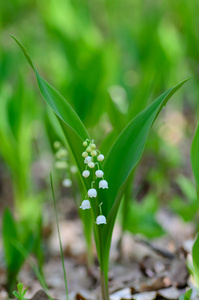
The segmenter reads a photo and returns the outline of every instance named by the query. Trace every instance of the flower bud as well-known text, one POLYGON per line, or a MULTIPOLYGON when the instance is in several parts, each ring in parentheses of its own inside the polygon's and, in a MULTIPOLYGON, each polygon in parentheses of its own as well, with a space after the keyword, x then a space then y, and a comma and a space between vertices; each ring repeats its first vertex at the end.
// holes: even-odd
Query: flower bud
POLYGON ((99 215, 96 220, 96 224, 98 225, 103 224, 107 224, 106 221, 106 219, 104 215, 99 215))
POLYGON ((96 145, 93 143, 90 144, 91 149, 94 149, 92 150, 96 149, 96 145))
POLYGON ((91 161, 91 162, 88 163, 88 165, 90 168, 94 168, 95 167, 95 163, 91 161))
POLYGON ((85 150, 82 154, 82 157, 86 158, 88 155, 88 154, 85 150))
POLYGON ((67 178, 63 180, 62 184, 64 187, 68 187, 67 188, 72 186, 72 181, 68 178, 67 178))
POLYGON ((81 204, 80 208, 82 208, 82 210, 89 209, 91 208, 90 203, 90 201, 88 200, 83 200, 81 204))
POLYGON ((104 173, 102 170, 97 170, 95 173, 96 177, 101 178, 103 177, 104 173))
POLYGON ((68 168, 68 163, 65 161, 58 161, 55 163, 55 167, 58 169, 64 169, 68 168))
POLYGON ((108 182, 105 180, 101 180, 99 183, 99 188, 101 188, 106 189, 104 188, 108 189, 108 182))
POLYGON ((76 165, 72 165, 70 168, 70 172, 73 174, 75 174, 79 171, 78 170, 76 165))
POLYGON ((104 156, 105 155, 102 154, 98 155, 97 160, 99 161, 103 161, 104 160, 104 156))
POLYGON ((92 188, 88 190, 88 195, 90 198, 95 197, 93 198, 97 197, 97 193, 96 189, 92 188))
POLYGON ((90 171, 89 170, 85 170, 82 172, 82 176, 86 178, 90 175, 90 171))
POLYGON ((57 160, 58 159, 66 158, 68 154, 68 151, 66 149, 62 148, 60 148, 57 152, 55 156, 56 156, 57 160))
POLYGON ((53 145, 55 149, 59 149, 61 147, 61 143, 59 141, 55 141, 53 145))
POLYGON ((92 150, 90 146, 89 145, 86 149, 87 152, 91 152, 92 150))
POLYGON ((87 141, 84 141, 83 144, 84 147, 88 146, 87 145, 87 141))
POLYGON ((92 149, 91 154, 92 156, 96 156, 97 155, 97 151, 93 150, 92 149))

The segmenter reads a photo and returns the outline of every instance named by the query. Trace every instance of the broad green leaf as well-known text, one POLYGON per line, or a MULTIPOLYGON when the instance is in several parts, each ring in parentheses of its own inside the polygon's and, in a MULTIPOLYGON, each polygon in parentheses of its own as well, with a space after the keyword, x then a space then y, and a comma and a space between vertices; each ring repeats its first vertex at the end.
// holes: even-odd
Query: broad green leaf
POLYGON ((103 167, 104 169, 105 178, 109 184, 109 189, 106 191, 100 191, 99 196, 103 201, 103 213, 107 218, 107 222, 108 226, 103 227, 102 233, 103 239, 103 257, 103 269, 107 280, 108 276, 108 262, 112 233, 116 217, 127 178, 139 161, 145 145, 150 129, 162 108, 164 107, 170 98, 188 79, 187 79, 165 92, 160 96, 150 105, 136 116, 127 126, 119 136, 108 153, 103 167))
POLYGON ((144 148, 150 129, 153 123, 161 110, 166 104, 170 98, 187 80, 182 81, 182 82, 165 92, 160 96, 149 106, 136 116, 127 126, 119 136, 113 145, 109 152, 107 156, 103 167, 105 176, 109 184, 109 188, 105 196, 106 198, 105 204, 106 208, 105 215, 106 213, 107 217, 114 205, 115 199, 121 187, 124 183, 133 169, 137 164, 140 158, 144 148))
MULTIPOLYGON (((88 134, 83 124, 79 118, 76 113, 67 101, 48 83, 40 76, 35 67, 30 57, 27 53, 25 48, 15 37, 11 36, 17 43, 23 52, 28 62, 32 68, 35 73, 40 91, 44 99, 58 117, 58 119, 62 128, 67 141, 78 167, 80 174, 84 169, 84 164, 81 155, 81 153, 85 150, 82 144, 85 139, 89 138, 88 134)), ((87 185, 87 189, 89 186, 89 181, 87 185)))
POLYGON ((49 105, 53 111, 57 114, 58 117, 62 120, 78 134, 80 138, 84 140, 88 138, 88 134, 82 122, 68 102, 63 98, 61 94, 56 91, 52 86, 41 77, 34 66, 32 61, 25 48, 15 37, 11 36, 17 43, 23 52, 28 62, 32 68, 35 73, 40 91, 44 99, 49 105))
POLYGON ((195 134, 193 140, 191 148, 191 162, 192 168, 196 183, 197 187, 197 192, 199 197, 199 123, 198 123, 195 134))
MULTIPOLYGON (((85 150, 82 144, 85 139, 89 138, 88 134, 83 124, 79 118, 76 113, 67 101, 48 83, 41 77, 34 66, 32 61, 23 45, 22 45, 12 36, 14 40, 15 40, 22 50, 27 60, 35 73, 40 91, 43 97, 46 102, 57 116, 59 122, 72 153, 76 162, 78 169, 81 174, 85 167, 84 160, 81 154, 85 150)), ((91 232, 91 227, 90 225, 91 221, 88 217, 87 219, 83 218, 85 228, 87 228, 86 237, 89 242, 89 235, 91 232)), ((85 180, 82 179, 82 175, 80 177, 86 192, 90 187, 91 183, 91 179, 85 180)), ((93 205, 94 216, 96 217, 97 212, 93 205)))

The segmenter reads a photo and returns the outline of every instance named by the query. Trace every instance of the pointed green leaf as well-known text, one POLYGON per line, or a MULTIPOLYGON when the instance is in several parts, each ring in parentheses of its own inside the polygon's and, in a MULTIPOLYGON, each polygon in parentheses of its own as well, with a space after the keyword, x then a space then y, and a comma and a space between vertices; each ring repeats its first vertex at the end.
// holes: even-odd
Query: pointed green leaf
POLYGON ((82 159, 81 154, 84 150, 84 148, 82 144, 85 139, 90 138, 83 124, 79 118, 76 113, 67 101, 47 82, 40 76, 35 67, 32 61, 25 48, 15 37, 11 36, 17 43, 23 52, 28 62, 34 71, 36 76, 39 88, 42 95, 44 99, 58 117, 58 119, 63 130, 69 146, 70 147, 79 170, 81 173, 84 169, 84 164, 82 159))
POLYGON ((19 293, 17 291, 13 291, 13 295, 18 299, 20 299, 19 293))
POLYGON ((116 217, 127 178, 139 161, 145 145, 150 129, 162 108, 164 107, 170 98, 188 79, 187 79, 165 92, 160 96, 150 105, 136 116, 127 126, 119 136, 108 153, 104 165, 104 170, 105 178, 109 184, 109 189, 105 191, 103 190, 99 192, 99 196, 103 201, 103 213, 107 218, 107 222, 108 226, 103 227, 102 233, 103 239, 103 254, 100 256, 103 257, 103 269, 107 280, 108 276, 108 262, 112 233, 116 217))
POLYGON ((121 187, 124 183, 133 169, 138 163, 144 148, 150 129, 153 123, 161 110, 166 104, 171 97, 188 79, 187 79, 165 92, 160 96, 150 105, 135 117, 127 126, 119 136, 113 145, 109 152, 104 164, 104 172, 107 180, 109 184, 109 188, 106 194, 106 213, 107 217, 114 205, 115 199, 121 187))
POLYGON ((63 98, 61 94, 56 91, 53 87, 40 76, 35 67, 32 61, 25 48, 15 37, 11 36, 17 43, 23 52, 28 62, 34 71, 36 76, 39 88, 42 95, 44 99, 49 105, 53 111, 57 114, 57 116, 61 119, 70 127, 84 140, 88 138, 88 134, 82 122, 68 102, 63 98))

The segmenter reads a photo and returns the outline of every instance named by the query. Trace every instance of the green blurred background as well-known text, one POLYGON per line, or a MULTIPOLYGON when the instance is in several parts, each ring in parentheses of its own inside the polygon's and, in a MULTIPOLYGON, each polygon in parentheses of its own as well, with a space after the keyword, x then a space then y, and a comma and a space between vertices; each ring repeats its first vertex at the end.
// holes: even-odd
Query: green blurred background
POLYGON ((199 21, 198 16, 199 4, 197 0, 188 1, 116 0, 43 0, 37 1, 20 0, 0 1, 0 39, 1 43, 0 52, 0 204, 14 204, 18 213, 28 215, 27 203, 34 202, 37 208, 41 198, 46 201, 49 197, 47 190, 50 172, 53 165, 53 142, 60 136, 54 126, 51 114, 41 100, 33 73, 16 44, 9 35, 14 35, 26 48, 43 77, 49 82, 68 100, 82 120, 97 143, 101 143, 107 134, 111 144, 119 132, 124 128, 128 121, 165 90, 188 77, 192 77, 188 84, 180 90, 156 124, 150 136, 135 182, 135 193, 140 200, 150 191, 156 194, 159 203, 167 204, 180 191, 180 198, 188 198, 193 185, 182 191, 184 184, 177 174, 181 173, 193 182, 189 159, 189 151, 199 112, 198 100, 199 96, 199 35, 198 31, 199 21))

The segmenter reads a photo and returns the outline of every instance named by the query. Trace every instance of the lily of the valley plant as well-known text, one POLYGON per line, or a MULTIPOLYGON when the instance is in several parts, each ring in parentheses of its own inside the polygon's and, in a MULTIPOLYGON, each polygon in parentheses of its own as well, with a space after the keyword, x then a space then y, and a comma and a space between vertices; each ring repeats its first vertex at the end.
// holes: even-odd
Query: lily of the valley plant
POLYGON ((85 198, 79 206, 86 212, 91 210, 93 218, 93 223, 95 242, 99 261, 101 280, 102 296, 103 300, 109 300, 108 285, 108 276, 109 256, 112 234, 116 217, 127 179, 139 161, 142 153, 151 127, 159 113, 173 94, 187 81, 185 80, 162 94, 145 109, 132 119, 107 152, 102 154, 96 150, 95 145, 77 114, 65 99, 48 83, 39 75, 24 47, 13 37, 22 50, 28 62, 35 73, 40 91, 44 99, 57 116, 77 165, 77 167, 81 175, 82 181, 85 191, 85 198))

